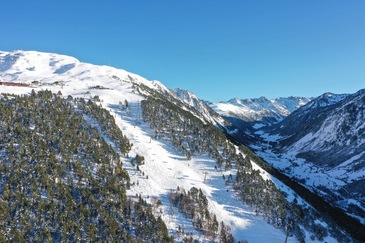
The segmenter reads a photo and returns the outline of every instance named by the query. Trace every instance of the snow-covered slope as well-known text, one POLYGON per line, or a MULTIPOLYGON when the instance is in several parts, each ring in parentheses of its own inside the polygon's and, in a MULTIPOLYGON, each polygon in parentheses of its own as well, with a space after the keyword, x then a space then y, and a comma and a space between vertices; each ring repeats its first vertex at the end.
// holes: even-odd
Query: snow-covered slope
POLYGON ((127 71, 107 66, 99 66, 81 62, 74 58, 69 56, 50 53, 45 53, 33 51, 15 51, 13 52, 0 52, 0 81, 7 82, 23 83, 41 86, 48 86, 57 85, 71 87, 75 89, 90 88, 100 89, 107 88, 112 89, 119 86, 122 83, 128 83, 143 84, 153 89, 160 88, 159 82, 150 82, 138 75, 127 72, 127 71))
POLYGON ((238 118, 246 122, 261 122, 264 124, 270 124, 278 122, 295 110, 310 101, 310 98, 297 97, 293 97, 272 99, 268 99, 265 97, 259 97, 261 98, 247 99, 237 99, 239 98, 232 99, 226 102, 211 104, 211 107, 216 111, 223 116, 227 117, 231 117, 238 118))
POLYGON ((45 88, 50 86, 57 85, 65 88, 70 87, 81 89, 117 89, 123 83, 129 83, 134 84, 135 91, 146 94, 146 89, 143 89, 143 85, 162 95, 173 103, 177 103, 185 109, 191 111, 194 115, 203 120, 218 125, 224 125, 225 121, 217 114, 190 92, 185 90, 171 90, 158 81, 149 81, 138 75, 119 69, 107 66, 99 66, 81 62, 72 57, 50 53, 46 53, 31 51, 15 51, 13 52, 0 52, 0 81, 5 82, 23 83, 35 86, 41 86, 45 88), (197 112, 193 111, 195 108, 197 112))
POLYGON ((365 90, 361 90, 354 94, 344 94, 338 95, 327 93, 313 100, 306 105, 295 111, 281 122, 257 133, 274 145, 274 153, 269 149, 261 153, 266 159, 307 185, 316 189, 328 200, 345 209, 350 213, 357 216, 365 214, 365 162, 365 90))
MULTIPOLYGON (((251 242, 283 242, 285 235, 283 231, 274 227, 261 218, 256 216, 254 209, 238 201, 230 186, 222 179, 222 175, 235 174, 235 168, 222 172, 215 169, 215 162, 207 156, 192 156, 191 161, 187 162, 184 155, 174 149, 171 143, 151 138, 152 131, 141 119, 141 102, 149 92, 144 86, 161 94, 169 94, 171 91, 157 81, 149 81, 139 76, 126 71, 104 66, 98 66, 81 62, 71 57, 49 53, 43 53, 31 51, 16 51, 12 52, 0 52, 0 79, 2 83, 0 93, 15 93, 20 94, 29 93, 33 90, 48 89, 55 93, 60 92, 66 97, 70 95, 75 97, 90 98, 98 97, 102 106, 108 109, 115 117, 117 124, 133 144, 130 158, 138 154, 145 157, 145 164, 140 166, 139 171, 127 161, 123 164, 130 174, 132 184, 129 194, 132 198, 137 192, 150 202, 155 199, 160 199, 163 204, 162 210, 154 213, 160 214, 166 223, 171 234, 181 240, 176 227, 181 226, 185 231, 193 233, 201 242, 208 241, 201 233, 193 229, 192 222, 172 207, 168 199, 168 194, 178 186, 188 189, 194 186, 202 189, 209 201, 210 209, 216 214, 219 221, 224 221, 231 229, 237 240, 247 240, 251 242), (120 109, 121 104, 127 99, 130 109, 120 109), (32 85, 31 87, 23 86, 10 86, 9 83, 19 83, 32 85), (202 174, 208 170, 210 174, 202 174)), ((184 103, 188 109, 189 100, 182 99, 184 103)), ((326 240, 334 242, 336 241, 328 236, 326 240)), ((295 242, 295 238, 289 238, 288 242, 295 242)), ((202 113, 196 111, 197 116, 202 113)))
POLYGON ((174 90, 173 89, 173 93, 181 100, 192 108, 193 108, 200 112, 206 120, 213 124, 217 125, 228 126, 227 121, 226 121, 203 101, 199 99, 196 95, 189 91, 182 89, 178 88, 174 90))

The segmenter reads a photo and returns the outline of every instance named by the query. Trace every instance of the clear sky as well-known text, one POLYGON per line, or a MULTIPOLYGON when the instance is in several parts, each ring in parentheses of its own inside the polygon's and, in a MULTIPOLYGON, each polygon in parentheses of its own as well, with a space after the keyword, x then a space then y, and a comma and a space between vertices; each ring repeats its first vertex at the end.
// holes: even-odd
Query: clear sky
POLYGON ((81 61, 112 66, 136 73, 150 80, 159 80, 169 88, 181 88, 190 90, 203 99, 214 101, 223 101, 234 97, 245 98, 264 96, 271 98, 282 96, 317 96, 325 92, 344 93, 352 93, 365 87, 365 0, 307 0, 303 1, 287 0, 130 0, 60 0, 56 1, 44 0, 5 0, 0 2, 0 50, 9 51, 18 49, 51 52, 73 56, 81 61))

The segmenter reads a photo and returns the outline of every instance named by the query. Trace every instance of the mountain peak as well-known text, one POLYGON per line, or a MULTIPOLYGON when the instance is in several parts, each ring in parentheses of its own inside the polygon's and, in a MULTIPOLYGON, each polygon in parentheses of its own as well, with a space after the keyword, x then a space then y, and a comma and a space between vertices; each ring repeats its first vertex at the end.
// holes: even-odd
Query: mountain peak
POLYGON ((303 107, 305 109, 311 109, 321 107, 325 107, 333 105, 341 101, 347 97, 349 95, 347 94, 335 94, 328 92, 325 93, 309 102, 307 106, 303 107))
POLYGON ((258 98, 257 97, 257 101, 262 102, 266 102, 264 103, 270 102, 270 100, 264 96, 262 96, 258 98))
POLYGON ((174 91, 175 94, 186 103, 193 107, 195 107, 199 101, 200 101, 198 97, 190 91, 184 89, 178 88, 177 87, 174 91))

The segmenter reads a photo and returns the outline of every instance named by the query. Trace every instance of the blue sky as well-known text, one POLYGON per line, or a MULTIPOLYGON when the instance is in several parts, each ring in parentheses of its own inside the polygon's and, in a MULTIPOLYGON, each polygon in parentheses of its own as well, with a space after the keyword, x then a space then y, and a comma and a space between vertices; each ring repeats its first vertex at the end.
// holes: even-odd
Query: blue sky
POLYGON ((262 0, 128 0, 102 1, 72 0, 53 1, 45 0, 13 0, 0 2, 0 50, 9 51, 19 49, 52 52, 74 56, 81 61, 112 66, 130 71, 150 79, 160 80, 169 88, 182 88, 190 90, 197 94, 200 98, 212 101, 221 101, 236 97, 245 98, 264 96, 271 98, 282 96, 317 96, 325 92, 344 93, 352 93, 365 87, 365 1, 313 0, 300 1, 262 0))

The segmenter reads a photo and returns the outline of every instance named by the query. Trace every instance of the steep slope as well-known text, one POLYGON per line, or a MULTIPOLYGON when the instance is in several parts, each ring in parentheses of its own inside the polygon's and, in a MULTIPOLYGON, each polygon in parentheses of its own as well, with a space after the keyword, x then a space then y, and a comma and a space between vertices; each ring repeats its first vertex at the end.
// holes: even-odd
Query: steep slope
MULTIPOLYGON (((173 94, 181 101, 187 105, 189 109, 188 109, 190 113, 196 114, 196 112, 201 115, 196 115, 200 119, 209 123, 213 124, 221 130, 231 138, 237 140, 242 139, 245 141, 249 141, 253 138, 249 134, 244 132, 240 127, 240 123, 236 123, 233 119, 228 119, 222 116, 215 111, 211 107, 211 103, 207 101, 200 100, 196 95, 189 91, 184 89, 176 88, 178 89, 172 90, 173 94)), ((173 100, 169 99, 171 101, 175 104, 179 105, 181 107, 185 107, 178 104, 181 102, 174 102, 173 100)))
POLYGON ((281 122, 259 133, 263 137, 273 145, 274 153, 269 151, 261 153, 276 166, 284 170, 289 174, 297 178, 303 183, 315 189, 329 201, 347 210, 347 212, 363 219, 365 215, 365 162, 365 90, 361 90, 354 94, 346 95, 338 95, 327 93, 313 100, 306 105, 295 111, 281 122), (281 154, 281 157, 274 162, 275 155, 281 154))
POLYGON ((203 117, 211 123, 220 126, 224 126, 228 127, 229 125, 221 116, 212 109, 204 102, 197 97, 196 95, 189 91, 178 88, 172 91, 182 101, 198 111, 203 115, 203 117))
MULTIPOLYGON (((339 132, 335 127, 331 127, 329 123, 335 122, 339 128, 344 118, 349 118, 353 115, 351 111, 339 107, 342 106, 346 106, 347 101, 345 101, 346 97, 353 100, 354 96, 344 95, 337 95, 329 93, 326 93, 307 104, 294 112, 281 123, 274 125, 267 129, 272 134, 278 134, 281 136, 286 138, 282 140, 281 146, 292 146, 294 141, 296 142, 305 136, 310 133, 324 132, 324 128, 327 127, 326 134, 328 135, 332 134, 333 135, 339 132), (340 120, 335 120, 340 118, 340 120)), ((326 151, 327 149, 323 146, 324 141, 333 142, 334 138, 323 137, 318 135, 318 142, 322 144, 313 144, 316 149, 319 150, 326 151), (320 145, 320 147, 316 146, 320 145)), ((308 146, 308 142, 307 144, 303 144, 303 146, 308 146)), ((299 150, 303 150, 305 148, 298 148, 299 150)), ((362 104, 353 104, 357 106, 362 104)))
MULTIPOLYGON (((121 157, 123 168, 129 172, 131 187, 127 192, 128 198, 140 197, 152 204, 154 214, 161 217, 167 225, 169 232, 180 242, 190 235, 181 232, 191 232, 195 239, 204 242, 213 241, 203 232, 194 226, 194 221, 185 217, 169 200, 170 194, 179 187, 189 190, 193 187, 200 188, 207 198, 209 211, 231 228, 233 236, 238 240, 247 239, 251 242, 282 242, 285 237, 294 233, 296 238, 290 237, 288 242, 295 242, 299 239, 304 240, 336 242, 335 237, 350 239, 330 222, 326 222, 320 215, 313 213, 313 209, 279 181, 269 175, 258 166, 249 151, 235 146, 216 128, 216 124, 197 106, 193 107, 188 100, 180 98, 157 81, 149 81, 137 75, 113 68, 82 63, 70 57, 46 53, 16 51, 12 53, 0 52, 0 77, 3 82, 0 88, 1 92, 25 94, 31 93, 31 88, 36 90, 49 89, 71 100, 71 96, 95 101, 99 105, 109 110, 119 128, 133 144, 129 153, 121 157), (11 82, 21 84, 22 86, 9 86, 11 82), (307 213, 298 214, 293 212, 300 211, 307 213), (277 187, 286 192, 280 192, 277 187)), ((117 148, 119 143, 104 137, 110 148, 117 148)), ((98 129, 102 130, 101 121, 88 120, 98 129)), ((108 123, 107 114, 104 122, 108 123)), ((219 237, 212 240, 220 241, 219 237)))

